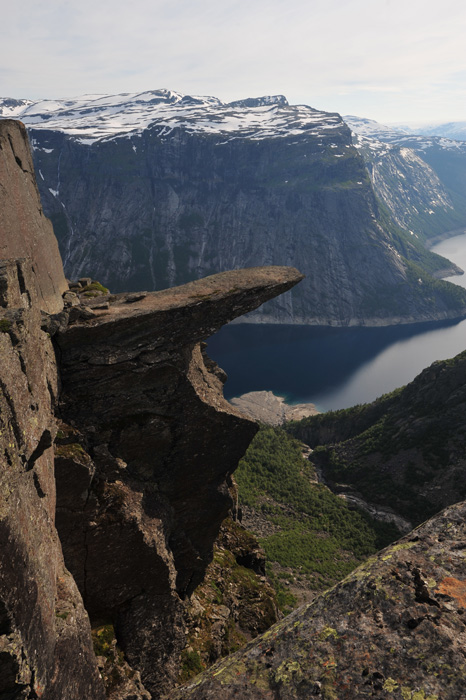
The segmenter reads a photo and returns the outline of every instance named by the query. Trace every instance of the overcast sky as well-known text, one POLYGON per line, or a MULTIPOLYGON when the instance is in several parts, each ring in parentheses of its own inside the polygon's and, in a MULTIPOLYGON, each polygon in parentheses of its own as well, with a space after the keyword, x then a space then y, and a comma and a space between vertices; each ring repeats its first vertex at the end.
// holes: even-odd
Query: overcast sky
POLYGON ((373 118, 383 122, 404 121, 466 120, 466 2, 460 0, 254 0, 41 0, 22 0, 4 5, 0 30, 0 97, 59 98, 91 93, 115 93, 167 88, 186 94, 214 95, 225 101, 270 94, 284 94, 291 103, 304 103, 320 109, 373 118))

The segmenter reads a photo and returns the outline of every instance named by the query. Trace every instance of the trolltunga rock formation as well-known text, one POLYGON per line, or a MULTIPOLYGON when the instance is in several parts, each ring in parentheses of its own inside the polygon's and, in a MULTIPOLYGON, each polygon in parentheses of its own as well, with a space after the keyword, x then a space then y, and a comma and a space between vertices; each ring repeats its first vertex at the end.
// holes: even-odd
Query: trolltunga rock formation
POLYGON ((76 580, 92 620, 113 622, 117 639, 131 665, 140 670, 143 682, 155 697, 177 679, 180 653, 185 643, 182 600, 201 582, 212 555, 213 541, 232 504, 229 489, 231 476, 258 427, 222 398, 222 373, 203 351, 201 342, 228 321, 294 285, 302 276, 292 268, 271 267, 225 272, 163 292, 114 295, 102 310, 101 298, 93 308, 75 309, 68 325, 56 334, 62 381, 61 414, 67 425, 73 426, 74 442, 57 450, 57 523, 66 562, 76 580))

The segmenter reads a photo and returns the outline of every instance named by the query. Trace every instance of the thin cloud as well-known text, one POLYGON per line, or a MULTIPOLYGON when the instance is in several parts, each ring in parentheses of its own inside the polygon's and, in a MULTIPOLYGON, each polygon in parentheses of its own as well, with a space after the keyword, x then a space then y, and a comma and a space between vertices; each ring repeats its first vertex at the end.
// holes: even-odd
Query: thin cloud
POLYGON ((132 4, 124 0, 82 0, 76 4, 63 0, 49 0, 45 3, 25 0, 21 3, 11 3, 4 9, 0 38, 1 92, 4 96, 63 97, 92 92, 128 92, 165 87, 186 93, 215 95, 226 101, 254 95, 285 93, 292 102, 304 102, 320 108, 395 120, 429 118, 427 94, 431 110, 444 119, 466 118, 460 102, 466 73, 464 38, 466 34, 466 6, 457 0, 445 0, 440 4, 431 0, 310 0, 255 0, 254 4, 247 0, 133 0, 132 4))

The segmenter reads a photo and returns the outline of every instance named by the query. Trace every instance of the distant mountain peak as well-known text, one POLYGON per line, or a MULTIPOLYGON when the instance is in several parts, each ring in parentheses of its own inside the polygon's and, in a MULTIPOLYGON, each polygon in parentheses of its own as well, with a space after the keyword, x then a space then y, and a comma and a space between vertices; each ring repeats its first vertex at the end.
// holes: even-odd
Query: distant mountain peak
MULTIPOLYGON (((466 152, 466 145, 462 138, 451 138, 444 135, 440 135, 439 127, 435 127, 438 131, 429 133, 427 127, 422 131, 409 130, 406 125, 385 125, 371 119, 346 114, 343 119, 359 139, 370 139, 373 146, 376 141, 406 147, 418 151, 425 151, 432 148, 443 150, 466 152)), ((466 122, 464 139, 466 140, 466 122)))
POLYGON ((258 107, 277 104, 275 105, 289 106, 288 101, 284 95, 275 95, 273 96, 265 96, 254 98, 248 98, 231 102, 227 104, 231 107, 258 107))

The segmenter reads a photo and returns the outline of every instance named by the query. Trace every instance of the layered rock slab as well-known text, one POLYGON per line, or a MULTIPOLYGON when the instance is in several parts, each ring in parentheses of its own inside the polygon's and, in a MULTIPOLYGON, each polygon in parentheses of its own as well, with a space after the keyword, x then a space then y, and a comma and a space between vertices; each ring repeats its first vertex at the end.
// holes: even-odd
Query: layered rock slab
POLYGON ((290 700, 314 697, 329 700, 350 700, 373 697, 383 700, 457 700, 463 696, 466 683, 466 631, 464 618, 466 603, 466 565, 464 555, 466 536, 466 502, 450 507, 357 569, 348 577, 310 604, 299 609, 252 642, 244 650, 217 664, 184 688, 170 694, 170 700, 251 699, 290 700))
POLYGON ((92 621, 113 621, 118 641, 130 663, 140 671, 144 683, 155 698, 175 681, 179 670, 179 654, 185 643, 182 599, 191 593, 201 581, 212 556, 212 546, 220 526, 232 504, 229 479, 258 427, 224 400, 222 393, 223 374, 206 355, 201 342, 225 323, 295 285, 303 277, 293 268, 269 267, 223 273, 162 292, 110 296, 107 309, 73 309, 69 324, 55 335, 62 375, 62 417, 78 434, 74 456, 63 451, 57 464, 58 503, 57 522, 67 564, 76 579, 92 621), (76 483, 80 483, 81 498, 76 498, 76 483))

